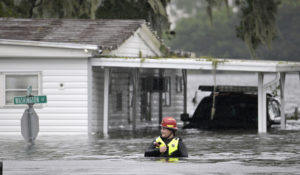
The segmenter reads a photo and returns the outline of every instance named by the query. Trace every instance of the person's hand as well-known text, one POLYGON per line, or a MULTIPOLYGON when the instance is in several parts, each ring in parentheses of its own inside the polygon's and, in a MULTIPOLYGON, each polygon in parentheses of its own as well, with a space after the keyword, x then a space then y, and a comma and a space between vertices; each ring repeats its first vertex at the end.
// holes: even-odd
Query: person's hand
POLYGON ((160 146, 160 152, 163 153, 167 150, 167 147, 166 146, 162 146, 161 148, 160 146))

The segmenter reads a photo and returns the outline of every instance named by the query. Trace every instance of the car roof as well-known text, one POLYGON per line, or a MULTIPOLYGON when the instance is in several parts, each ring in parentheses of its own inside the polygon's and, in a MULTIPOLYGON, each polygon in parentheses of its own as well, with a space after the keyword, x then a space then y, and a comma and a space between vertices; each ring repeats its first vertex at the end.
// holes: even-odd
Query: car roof
POLYGON ((236 86, 222 85, 212 86, 204 85, 200 85, 198 89, 202 91, 219 92, 225 92, 242 93, 250 93, 257 94, 257 87, 255 86, 236 86))

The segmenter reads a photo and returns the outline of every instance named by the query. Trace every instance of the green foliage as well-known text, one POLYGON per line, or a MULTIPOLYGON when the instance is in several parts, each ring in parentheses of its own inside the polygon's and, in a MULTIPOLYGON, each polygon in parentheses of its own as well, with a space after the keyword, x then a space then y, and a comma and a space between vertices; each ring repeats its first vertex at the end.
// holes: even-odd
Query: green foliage
POLYGON ((14 7, 15 7, 13 1, 9 0, 0 0, 0 17, 16 17, 16 13, 14 7))
MULTIPOLYGON (((95 0, 85 0, 87 1, 79 0, 74 1, 72 0, 43 0, 45 1, 40 1, 41 3, 37 5, 34 9, 34 13, 32 17, 37 18, 64 18, 89 19, 93 19, 92 12, 92 5, 94 1, 95 0)), ((98 0, 95 2, 100 1, 98 0)))
POLYGON ((207 11, 208 14, 210 18, 211 24, 213 20, 213 7, 221 7, 223 2, 225 2, 225 4, 228 10, 229 6, 228 5, 228 0, 221 1, 219 0, 205 0, 208 2, 207 11))
POLYGON ((296 60, 300 58, 300 52, 298 48, 300 44, 300 23, 298 22, 300 17, 300 0, 282 0, 280 5, 278 0, 270 1, 255 1, 256 4, 248 6, 248 2, 254 3, 254 1, 241 0, 237 0, 226 9, 224 1, 219 1, 215 0, 216 4, 207 0, 187 0, 187 5, 179 0, 175 0, 175 3, 181 11, 182 10, 190 16, 186 18, 183 18, 176 23, 176 36, 170 40, 167 38, 166 43, 174 49, 181 49, 194 52, 199 56, 207 55, 215 57, 248 58, 255 57, 261 59, 284 60, 296 60), (211 3, 213 17, 211 26, 209 22, 209 15, 204 9, 211 3), (252 57, 249 53, 249 47, 252 52, 252 57), (264 4, 260 8, 258 3, 264 4), (192 6, 193 2, 196 5, 192 6))
POLYGON ((166 12, 166 7, 170 0, 0 0, 0 17, 34 18, 70 18, 93 19, 97 18, 106 19, 144 19, 152 25, 153 29, 157 31, 159 36, 161 36, 163 32, 168 30, 169 28, 168 16, 166 12))
MULTIPOLYGON (((257 0, 236 0, 235 3, 239 7, 240 15, 241 21, 240 19, 240 24, 236 27, 237 37, 244 40, 250 52, 252 57, 255 58, 256 56, 255 51, 259 45, 263 44, 268 46, 270 49, 272 41, 275 37, 277 33, 276 15, 278 6, 280 4, 280 0, 263 0, 265 1, 257 0)), ((208 13, 212 21, 212 9, 217 6, 220 6, 220 0, 206 0, 208 3, 208 13)), ((225 4, 227 4, 227 10, 228 8, 228 1, 224 0, 225 4)))
POLYGON ((96 18, 107 19, 117 19, 115 18, 124 19, 128 19, 145 18, 147 15, 147 10, 151 9, 149 5, 144 7, 144 9, 138 7, 145 4, 145 1, 141 1, 133 2, 133 3, 130 1, 124 0, 120 2, 116 0, 104 0, 101 6, 97 9, 96 14, 96 18), (124 11, 127 11, 131 13, 125 13, 124 15, 124 11))
POLYGON ((0 17, 6 17, 29 18, 93 18, 92 14, 92 5, 102 0, 75 0, 77 1, 71 0, 21 0, 17 1, 7 0, 0 0, 0 17))
POLYGON ((167 45, 174 49, 182 49, 188 51, 195 52, 197 56, 206 56, 228 58, 248 58, 249 56, 247 49, 241 40, 237 38, 234 30, 234 26, 238 24, 238 18, 236 14, 226 10, 227 9, 221 9, 214 13, 214 19, 212 25, 210 19, 205 11, 200 11, 194 16, 188 18, 184 18, 180 20, 176 23, 175 36, 172 40, 166 40, 167 45))
POLYGON ((241 18, 240 25, 236 28, 237 32, 237 37, 238 37, 245 41, 253 57, 255 57, 255 51, 260 44, 266 45, 270 48, 273 40, 277 33, 277 25, 276 20, 277 8, 279 4, 279 0, 263 0, 265 1, 257 0, 247 0, 245 1, 241 1, 240 6, 241 13, 241 18))
POLYGON ((286 118, 289 120, 298 120, 299 119, 299 115, 298 108, 297 106, 294 111, 291 115, 286 118))
POLYGON ((300 18, 300 0, 284 0, 279 7, 278 12, 278 16, 277 20, 278 26, 280 32, 278 36, 273 41, 271 50, 264 46, 260 46, 257 50, 258 57, 266 59, 280 60, 299 61, 300 55, 299 47, 300 43, 300 22, 299 24, 300 18))
POLYGON ((96 18, 107 19, 144 19, 151 23, 152 27, 157 31, 160 37, 164 31, 168 30, 169 27, 168 18, 166 11, 166 6, 169 0, 121 0, 123 1, 115 0, 104 0, 101 5, 96 12, 96 18))

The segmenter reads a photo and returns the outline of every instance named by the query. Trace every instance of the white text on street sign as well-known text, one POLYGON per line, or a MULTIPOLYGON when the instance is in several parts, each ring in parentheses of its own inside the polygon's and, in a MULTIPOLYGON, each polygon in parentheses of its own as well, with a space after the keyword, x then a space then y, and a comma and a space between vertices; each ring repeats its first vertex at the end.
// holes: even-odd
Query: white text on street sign
POLYGON ((36 103, 34 104, 39 103, 47 103, 47 96, 31 96, 33 97, 27 96, 24 96, 20 97, 14 97, 14 104, 25 104, 36 103))

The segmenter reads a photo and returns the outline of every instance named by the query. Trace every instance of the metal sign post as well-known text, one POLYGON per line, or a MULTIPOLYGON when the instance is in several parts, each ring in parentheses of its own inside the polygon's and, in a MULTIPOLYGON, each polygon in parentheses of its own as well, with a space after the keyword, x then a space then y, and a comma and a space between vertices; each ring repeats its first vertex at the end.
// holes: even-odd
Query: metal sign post
POLYGON ((3 171, 3 162, 0 162, 0 175, 2 175, 3 171))
POLYGON ((47 103, 47 97, 45 96, 35 96, 31 95, 32 91, 32 87, 30 85, 27 90, 27 96, 19 97, 14 97, 14 104, 27 104, 28 106, 27 110, 26 108, 21 119, 21 132, 24 139, 28 142, 32 144, 33 144, 38 134, 39 130, 39 120, 38 116, 33 107, 34 104, 37 103, 47 103))

